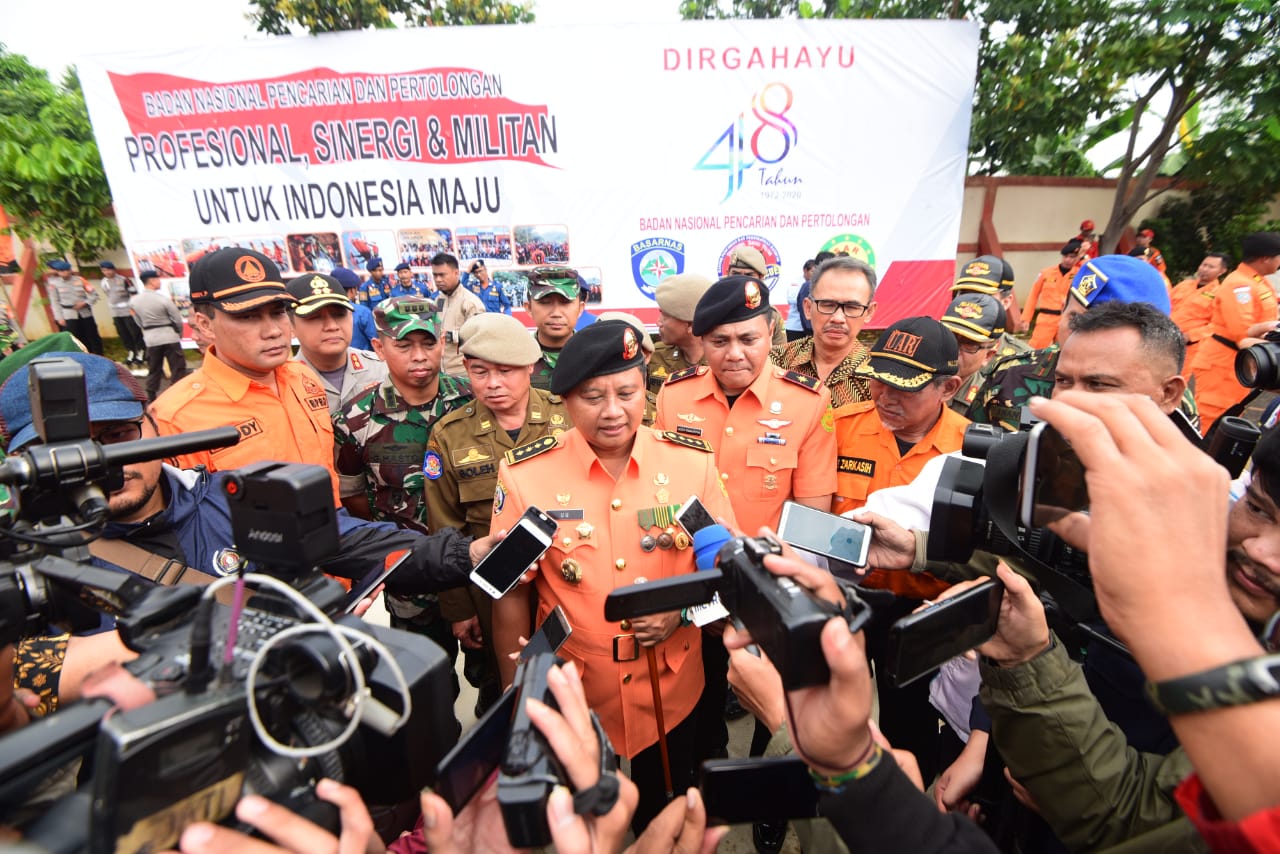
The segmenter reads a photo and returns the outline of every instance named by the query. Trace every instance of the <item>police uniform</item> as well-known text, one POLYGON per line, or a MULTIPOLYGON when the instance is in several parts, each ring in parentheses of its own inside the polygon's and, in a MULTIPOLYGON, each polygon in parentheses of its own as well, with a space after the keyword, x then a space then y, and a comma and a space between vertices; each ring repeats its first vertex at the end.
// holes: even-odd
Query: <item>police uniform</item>
POLYGON ((130 298, 138 292, 131 280, 118 274, 114 265, 108 261, 99 265, 104 274, 100 284, 106 294, 113 321, 121 343, 125 346, 127 353, 127 361, 141 364, 144 360, 144 352, 146 348, 141 329, 130 312, 130 298))
MULTIPOLYGON (((604 602, 610 591, 636 583, 695 572, 694 554, 686 538, 676 537, 672 511, 687 495, 698 495, 712 515, 733 523, 733 512, 716 470, 711 447, 701 440, 639 427, 625 468, 617 480, 605 469, 585 437, 575 429, 508 452, 500 466, 491 522, 493 530, 511 526, 530 505, 541 508, 559 520, 552 544, 535 566, 538 623, 559 604, 574 630, 558 654, 579 666, 588 704, 597 713, 617 753, 632 759, 633 777, 641 791, 641 824, 665 804, 655 742, 658 736, 647 657, 631 633, 631 621, 605 622, 604 602)), ((683 727, 702 691, 701 631, 692 625, 682 625, 654 648, 667 732, 682 731, 669 742, 673 776, 677 792, 692 781, 694 762, 691 727, 683 727)), ((576 334, 565 348, 567 374, 558 375, 556 390, 570 390, 584 379, 643 366, 635 330, 620 321, 600 321, 576 334)))
MULTIPOLYGON (((348 347, 340 384, 336 385, 309 360, 300 349, 294 360, 311 368, 316 374, 326 392, 330 414, 335 414, 345 409, 349 403, 386 378, 387 372, 385 364, 375 352, 348 347)), ((339 279, 333 276, 319 273, 308 273, 290 280, 287 286, 291 295, 297 300, 293 310, 295 315, 304 318, 327 305, 337 306, 353 313, 356 307, 346 295, 346 290, 339 279)))
MULTIPOLYGON (((103 355, 103 347, 92 308, 99 298, 99 292, 86 283, 84 279, 75 275, 65 279, 56 275, 45 282, 50 290, 50 303, 54 318, 78 339, 91 354, 103 355), (85 304, 80 308, 75 308, 80 303, 85 304)), ((70 263, 57 259, 49 264, 50 269, 61 272, 71 270, 70 263)))
POLYGON ((1190 369, 1195 379, 1195 397, 1206 431, 1227 410, 1243 399, 1249 391, 1236 380, 1234 365, 1236 355, 1249 327, 1258 323, 1277 319, 1277 302, 1269 282, 1247 263, 1242 263, 1217 287, 1210 318, 1211 335, 1201 343, 1190 369))
POLYGON ((486 284, 482 284, 476 293, 488 312, 511 314, 511 302, 501 287, 495 280, 491 280, 486 284))
MULTIPOLYGON (((377 307, 381 301, 390 297, 391 281, 385 276, 375 281, 372 277, 360 284, 357 290, 357 300, 372 310, 377 307)), ((381 268, 383 264, 381 257, 372 257, 366 263, 366 271, 372 273, 373 270, 381 268)))

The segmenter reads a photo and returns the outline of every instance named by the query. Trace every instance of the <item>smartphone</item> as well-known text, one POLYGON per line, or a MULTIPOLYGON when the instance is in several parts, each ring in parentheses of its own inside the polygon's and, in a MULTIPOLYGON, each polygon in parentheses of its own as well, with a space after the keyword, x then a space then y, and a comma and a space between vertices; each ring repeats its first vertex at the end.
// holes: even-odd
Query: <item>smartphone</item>
POLYGON ((474 726, 464 734, 453 748, 437 765, 435 792, 443 798, 456 816, 477 793, 497 768, 504 752, 515 708, 516 692, 515 687, 509 687, 495 704, 491 706, 474 726))
POLYGON ((1175 425, 1179 430, 1190 442, 1198 447, 1202 446, 1203 442, 1203 438, 1197 428, 1191 421, 1189 417, 1180 409, 1174 409, 1169 416, 1175 425))
POLYGON ((817 510, 798 503, 788 501, 784 503, 778 527, 778 535, 781 540, 797 548, 859 567, 866 565, 871 536, 868 526, 850 519, 817 510))
POLYGON ((675 520, 689 536, 693 537, 697 531, 717 523, 696 495, 691 495, 681 506, 679 511, 675 515, 675 520))
POLYGON ((519 661, 525 661, 535 655, 543 653, 556 653, 572 633, 572 628, 568 622, 561 606, 557 605, 538 628, 524 648, 520 651, 519 661))
POLYGON ((889 674, 896 686, 901 687, 931 673, 948 660, 988 641, 996 632, 1004 590, 1003 584, 996 579, 989 579, 962 593, 933 604, 894 623, 889 632, 889 674))
POLYGON ((523 573, 538 560, 551 544, 558 526, 556 521, 539 509, 531 506, 508 532, 505 538, 492 549, 472 571, 469 579, 494 599, 500 599, 517 583, 523 573))
POLYGON ((813 818, 818 815, 818 792, 803 761, 795 756, 752 759, 713 760, 702 763, 699 784, 709 824, 722 825, 813 818))
POLYGON ((412 550, 401 550, 387 555, 383 566, 373 570, 354 583, 344 599, 341 609, 341 613, 346 614, 352 613, 359 603, 381 584, 407 559, 412 550))
POLYGON ((1027 528, 1041 528, 1073 512, 1087 510, 1089 505, 1084 468, 1074 451, 1061 434, 1046 422, 1039 422, 1031 430, 1028 438, 1020 487, 1020 523, 1027 528))

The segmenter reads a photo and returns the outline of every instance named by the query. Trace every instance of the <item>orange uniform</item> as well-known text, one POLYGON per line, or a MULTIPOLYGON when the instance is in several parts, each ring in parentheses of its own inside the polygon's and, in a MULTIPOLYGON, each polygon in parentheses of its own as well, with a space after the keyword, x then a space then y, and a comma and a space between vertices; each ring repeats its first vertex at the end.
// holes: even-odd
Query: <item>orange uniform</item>
MULTIPOLYGON (((658 740, 647 659, 629 634, 630 622, 608 623, 603 618, 605 599, 612 590, 647 579, 665 578, 696 571, 692 547, 642 548, 642 538, 670 525, 662 511, 696 493, 711 514, 733 524, 733 513, 707 443, 640 427, 624 474, 615 481, 577 429, 509 451, 499 468, 491 525, 492 531, 510 527, 531 504, 561 519, 553 543, 535 567, 539 623, 559 604, 574 630, 558 654, 575 663, 582 674, 586 697, 619 754, 631 758, 658 740)), ((657 646, 665 725, 669 732, 691 713, 703 689, 700 629, 685 625, 657 646)))
POLYGON ((1163 275, 1167 277, 1167 266, 1162 254, 1159 249, 1153 245, 1147 247, 1147 251, 1145 260, 1159 271, 1163 275))
POLYGON ((1032 349, 1042 349, 1055 341, 1058 323, 1074 274, 1078 268, 1074 267, 1066 273, 1062 272, 1059 265, 1055 264, 1045 268, 1041 271, 1028 296, 1027 304, 1033 312, 1032 329, 1029 343, 1032 349))
MULTIPOLYGON (((929 460, 960 449, 970 420, 943 405, 940 417, 932 429, 903 456, 894 435, 883 426, 873 401, 864 401, 839 408, 835 412, 835 432, 839 456, 837 460, 838 482, 833 512, 844 513, 864 506, 869 494, 879 489, 910 484, 929 460)), ((868 586, 888 588, 901 595, 913 598, 931 598, 949 585, 928 575, 875 570, 868 573, 863 583, 868 586)))
POLYGON ((697 366, 672 375, 659 393, 656 428, 704 439, 716 449, 716 463, 729 490, 739 525, 744 533, 754 537, 762 525, 776 528, 785 500, 829 495, 835 491, 834 459, 836 445, 830 413, 830 391, 815 379, 768 364, 732 406, 708 366, 697 366))
POLYGON ((1217 287, 1212 306, 1210 337, 1202 341, 1191 369, 1196 381, 1195 395, 1203 430, 1207 431, 1222 414, 1245 397, 1248 391, 1235 379, 1234 360, 1240 344, 1246 337, 1247 330, 1254 324, 1277 320, 1277 305, 1275 295, 1268 281, 1248 264, 1242 263, 1217 287))
POLYGON ((1214 295, 1219 284, 1216 280, 1202 287, 1196 277, 1183 280, 1174 287, 1171 293, 1171 317, 1182 331, 1187 342, 1187 351, 1184 363, 1184 371, 1190 370, 1201 341, 1212 334, 1211 318, 1213 307, 1214 295))
POLYGON ((182 469, 202 465, 211 471, 234 469, 250 463, 270 460, 321 465, 329 470, 334 486, 334 499, 338 502, 337 480, 334 476, 334 437, 326 392, 311 369, 296 361, 288 361, 274 370, 278 393, 242 374, 219 359, 212 345, 201 366, 158 396, 151 409, 161 435, 172 435, 223 426, 236 426, 241 436, 238 444, 224 448, 182 455, 175 460, 182 469))

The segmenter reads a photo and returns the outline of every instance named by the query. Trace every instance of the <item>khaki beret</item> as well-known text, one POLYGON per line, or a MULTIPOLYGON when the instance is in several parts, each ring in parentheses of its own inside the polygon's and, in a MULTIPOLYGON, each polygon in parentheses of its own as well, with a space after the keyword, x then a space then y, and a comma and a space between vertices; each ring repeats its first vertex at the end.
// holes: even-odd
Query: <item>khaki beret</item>
POLYGON ((655 292, 657 302, 661 310, 672 317, 687 322, 691 322, 698 302, 712 284, 711 279, 696 273, 684 273, 664 278, 657 286, 655 292))
POLYGON ((477 358, 501 365, 522 366, 533 365, 541 356, 541 349, 522 323, 511 316, 495 312, 488 312, 471 317, 459 330, 460 352, 465 356, 477 358))
POLYGON ((729 260, 729 266, 743 266, 748 267, 755 271, 758 276, 765 277, 768 272, 766 259, 760 251, 749 245, 744 245, 737 246, 733 251, 729 260))
POLYGON ((640 334, 642 350, 647 354, 652 354, 654 350, 654 341, 640 320, 632 314, 620 311, 605 311, 598 314, 598 320, 620 320, 629 324, 640 334))

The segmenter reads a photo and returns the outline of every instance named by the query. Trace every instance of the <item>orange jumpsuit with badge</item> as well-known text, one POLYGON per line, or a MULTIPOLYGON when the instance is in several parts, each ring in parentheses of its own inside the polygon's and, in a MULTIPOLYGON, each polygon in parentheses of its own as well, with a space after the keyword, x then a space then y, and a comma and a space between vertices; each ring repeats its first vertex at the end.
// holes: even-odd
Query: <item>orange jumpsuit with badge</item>
POLYGON ((784 501, 828 495, 835 491, 834 465, 836 446, 830 409, 830 391, 816 379, 768 364, 730 407, 725 394, 708 366, 695 366, 672 375, 659 392, 656 428, 706 440, 715 448, 717 466, 730 495, 738 522, 744 534, 755 536, 761 526, 776 528, 784 501))
POLYGON ((1195 396, 1203 430, 1207 431, 1222 414, 1245 397, 1248 391, 1236 380, 1234 366, 1235 357, 1248 329, 1254 324, 1277 320, 1277 305, 1275 295, 1268 281, 1248 264, 1242 263, 1215 289, 1210 322, 1212 335, 1202 341, 1191 368, 1196 384, 1195 396))
MULTIPOLYGON (((624 474, 615 481, 577 429, 508 451, 499 469, 490 529, 497 531, 512 525, 530 505, 537 506, 560 521, 553 542, 536 565, 537 624, 559 604, 574 630, 558 654, 577 664, 588 700, 620 756, 632 757, 658 741, 647 657, 635 642, 629 622, 611 623, 604 620, 604 603, 610 591, 648 579, 666 578, 696 571, 693 549, 670 517, 675 505, 696 494, 711 514, 734 526, 733 512, 716 468, 709 444, 640 427, 624 474), (665 534, 664 546, 654 545, 665 534)), ((684 625, 656 647, 666 730, 671 731, 691 713, 703 690, 701 629, 684 625)))
POLYGON ((234 469, 255 462, 271 460, 321 465, 330 471, 336 505, 339 500, 337 479, 334 475, 334 436, 325 389, 310 368, 293 360, 275 368, 276 391, 248 378, 220 360, 211 345, 201 367, 170 387, 150 407, 161 435, 172 435, 224 426, 235 426, 241 434, 239 443, 228 447, 180 455, 175 464, 183 469, 203 465, 210 471, 234 469))
MULTIPOLYGON (((930 459, 961 449, 969 420, 944 405, 938 420, 930 431, 903 456, 892 432, 884 428, 872 400, 842 406, 835 411, 835 431, 838 453, 836 468, 838 480, 833 512, 844 513, 864 506, 869 494, 879 489, 910 484, 930 459)), ((890 589, 899 595, 914 598, 931 598, 950 585, 926 574, 873 570, 862 580, 864 585, 890 589)))
POLYGON ((1054 264, 1042 270, 1033 286, 1026 304, 1033 310, 1032 328, 1029 344, 1034 349, 1042 349, 1052 344, 1056 337, 1059 319, 1077 267, 1064 274, 1058 265, 1054 264))
POLYGON ((1201 287, 1197 278, 1193 277, 1184 280, 1174 287, 1171 293, 1171 318, 1181 329, 1187 342, 1187 347, 1183 371, 1189 373, 1195 362, 1195 358, 1201 342, 1212 334, 1211 319, 1215 292, 1220 283, 1215 280, 1207 285, 1201 287))

